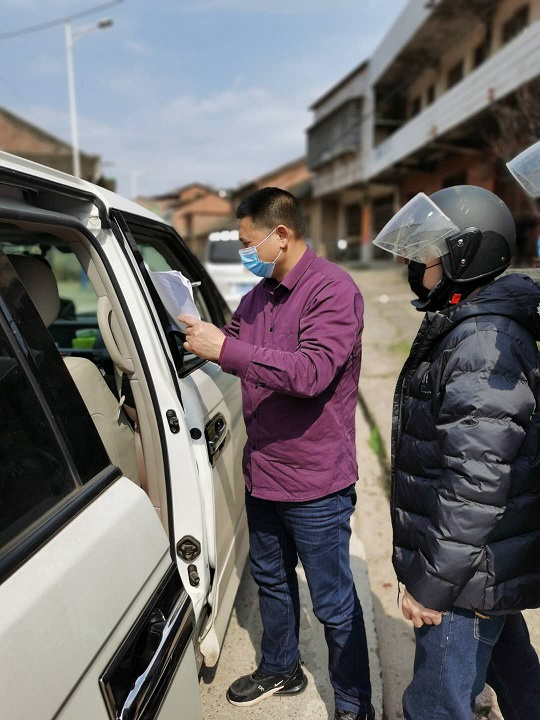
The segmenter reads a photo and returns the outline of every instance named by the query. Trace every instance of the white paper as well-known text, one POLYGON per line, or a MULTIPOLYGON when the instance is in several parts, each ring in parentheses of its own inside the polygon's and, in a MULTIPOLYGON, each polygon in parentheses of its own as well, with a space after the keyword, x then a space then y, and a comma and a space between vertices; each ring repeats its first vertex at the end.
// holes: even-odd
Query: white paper
POLYGON ((185 324, 177 320, 177 316, 181 314, 191 316, 200 320, 200 315, 194 302, 191 282, 178 271, 164 271, 162 272, 150 272, 150 276, 161 300, 172 322, 183 332, 186 328, 185 324))

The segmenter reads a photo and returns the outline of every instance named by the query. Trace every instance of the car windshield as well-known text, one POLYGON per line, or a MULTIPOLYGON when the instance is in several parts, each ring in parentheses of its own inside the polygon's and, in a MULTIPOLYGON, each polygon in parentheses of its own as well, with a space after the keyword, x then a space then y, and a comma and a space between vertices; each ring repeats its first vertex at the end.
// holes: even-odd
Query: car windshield
POLYGON ((242 243, 238 240, 218 240, 209 242, 208 259, 209 263, 226 264, 238 264, 241 262, 238 252, 242 247, 242 243))

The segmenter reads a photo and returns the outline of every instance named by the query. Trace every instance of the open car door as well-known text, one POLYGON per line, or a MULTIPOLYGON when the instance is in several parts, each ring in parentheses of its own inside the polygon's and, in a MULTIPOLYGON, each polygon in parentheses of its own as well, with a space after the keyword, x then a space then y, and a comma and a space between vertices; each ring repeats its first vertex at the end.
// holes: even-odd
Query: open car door
MULTIPOLYGON (((166 337, 170 362, 177 375, 185 420, 198 470, 200 493, 204 510, 204 539, 175 527, 175 540, 180 566, 187 566, 189 582, 196 587, 205 580, 197 563, 202 546, 206 546, 210 585, 208 596, 209 614, 201 635, 200 649, 208 666, 216 664, 248 552, 247 524, 244 506, 244 484, 241 464, 242 452, 246 437, 241 404, 241 389, 238 379, 226 374, 216 365, 184 353, 181 335, 173 330, 150 279, 148 271, 178 270, 194 284, 194 299, 202 319, 221 327, 225 321, 221 299, 208 275, 170 227, 132 216, 114 212, 116 232, 137 275, 166 337)), ((189 500, 181 480, 186 458, 175 437, 168 434, 172 503, 173 507, 185 506, 189 500)))
MULTIPOLYGON (((180 713, 191 720, 201 717, 193 638, 195 620, 192 603, 171 556, 169 539, 145 491, 111 464, 91 418, 48 331, 7 256, 0 251, 0 647, 0 717, 15 720, 64 718, 70 720, 145 719, 176 720, 180 713)), ((11 213, 3 212, 0 192, 0 234, 11 213)))

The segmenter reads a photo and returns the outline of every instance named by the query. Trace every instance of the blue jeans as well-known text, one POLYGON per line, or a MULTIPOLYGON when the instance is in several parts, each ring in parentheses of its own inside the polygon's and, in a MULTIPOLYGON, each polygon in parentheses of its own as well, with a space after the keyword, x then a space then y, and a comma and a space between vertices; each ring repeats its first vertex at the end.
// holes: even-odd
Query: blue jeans
POLYGON ((261 670, 270 674, 289 674, 300 658, 299 644, 300 605, 296 567, 299 557, 305 571, 315 615, 323 625, 329 652, 329 670, 337 708, 363 714, 368 712, 371 700, 368 652, 362 611, 356 592, 350 567, 349 546, 351 533, 350 520, 356 500, 354 486, 310 502, 272 502, 245 495, 250 537, 250 557, 252 574, 259 588, 259 598, 263 629, 261 670))
POLYGON ((537 654, 531 644, 526 624, 521 614, 491 616, 486 619, 471 611, 455 609, 444 614, 440 626, 424 626, 416 631, 416 650, 413 680, 406 690, 403 699, 404 716, 406 720, 473 720, 475 699, 487 681, 495 691, 505 720, 540 720, 540 667, 537 654))

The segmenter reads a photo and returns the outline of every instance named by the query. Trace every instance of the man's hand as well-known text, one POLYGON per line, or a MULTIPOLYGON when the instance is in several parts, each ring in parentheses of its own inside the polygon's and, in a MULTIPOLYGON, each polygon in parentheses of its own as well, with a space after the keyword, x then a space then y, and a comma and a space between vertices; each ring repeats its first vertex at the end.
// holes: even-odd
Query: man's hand
POLYGON ((184 344, 184 349, 204 359, 216 362, 219 360, 222 347, 226 337, 222 331, 212 324, 201 321, 193 317, 184 315, 179 315, 178 320, 186 325, 186 341, 184 344))
POLYGON ((405 588, 402 604, 402 613, 407 620, 411 620, 416 628, 420 628, 423 624, 432 625, 439 625, 442 620, 442 612, 426 608, 419 602, 415 600, 405 588))

